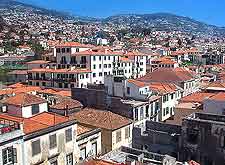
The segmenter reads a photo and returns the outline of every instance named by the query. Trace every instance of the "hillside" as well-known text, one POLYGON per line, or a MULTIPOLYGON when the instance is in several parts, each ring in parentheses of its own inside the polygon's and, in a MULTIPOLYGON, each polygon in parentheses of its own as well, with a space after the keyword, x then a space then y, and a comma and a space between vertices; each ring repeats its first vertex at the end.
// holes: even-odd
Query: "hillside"
POLYGON ((105 23, 109 23, 119 25, 124 25, 131 28, 150 28, 160 30, 177 30, 187 32, 197 33, 201 33, 217 35, 225 35, 225 28, 221 28, 216 26, 206 24, 187 17, 184 17, 171 14, 167 13, 157 13, 153 14, 141 14, 143 15, 137 14, 117 15, 106 18, 103 22, 105 23))
POLYGON ((35 14, 51 16, 63 19, 67 19, 84 22, 90 22, 94 23, 96 22, 104 24, 111 24, 119 26, 123 26, 128 29, 136 29, 145 28, 159 30, 163 30, 170 31, 175 30, 184 32, 188 32, 196 34, 210 35, 225 36, 225 28, 218 27, 201 22, 195 20, 187 17, 179 16, 167 13, 143 14, 131 14, 117 15, 109 17, 104 19, 100 19, 89 17, 83 17, 63 12, 60 12, 53 10, 46 9, 23 3, 12 0, 0 0, 0 15, 4 15, 6 13, 13 13, 14 11, 18 11, 26 13, 35 13, 35 14))

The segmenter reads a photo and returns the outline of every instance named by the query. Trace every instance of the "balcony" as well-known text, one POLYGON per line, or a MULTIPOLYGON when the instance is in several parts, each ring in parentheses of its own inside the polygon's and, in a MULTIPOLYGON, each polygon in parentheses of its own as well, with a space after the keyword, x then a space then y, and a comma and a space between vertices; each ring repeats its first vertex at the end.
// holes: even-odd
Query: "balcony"
POLYGON ((12 132, 18 130, 20 130, 20 124, 16 122, 4 119, 0 119, 0 135, 12 132))

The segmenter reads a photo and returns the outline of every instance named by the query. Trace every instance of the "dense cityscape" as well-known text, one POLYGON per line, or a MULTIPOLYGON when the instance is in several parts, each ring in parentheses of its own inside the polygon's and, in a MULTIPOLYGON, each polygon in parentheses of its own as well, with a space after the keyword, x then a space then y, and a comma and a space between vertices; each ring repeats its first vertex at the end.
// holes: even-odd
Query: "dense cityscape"
POLYGON ((99 19, 88 17, 75 16, 65 13, 38 7, 11 0, 0 0, 0 146, 0 165, 72 165, 76 164, 93 165, 146 165, 224 165, 225 159, 225 28, 210 25, 185 17, 167 13, 143 14, 122 14, 99 19))

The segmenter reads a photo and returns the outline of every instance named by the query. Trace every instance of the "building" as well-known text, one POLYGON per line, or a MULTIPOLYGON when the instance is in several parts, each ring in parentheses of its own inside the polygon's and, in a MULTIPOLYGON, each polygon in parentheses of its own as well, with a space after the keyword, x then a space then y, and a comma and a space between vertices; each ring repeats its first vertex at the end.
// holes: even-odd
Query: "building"
MULTIPOLYGON (((1 121, 10 121, 10 126, 3 127, 5 135, 8 135, 5 140, 8 139, 8 140, 12 139, 11 143, 7 143, 3 146, 3 150, 0 151, 2 155, 0 161, 4 164, 9 164, 9 163, 26 165, 31 164, 64 164, 73 165, 75 161, 79 161, 79 156, 76 144, 76 134, 73 132, 76 132, 76 121, 70 120, 66 117, 61 116, 46 112, 44 112, 29 118, 13 117, 6 114, 0 114, 1 121), (11 132, 14 133, 14 137, 9 137, 11 132), (23 133, 13 132, 17 129, 23 133), (4 159, 1 161, 2 157, 4 159), (8 145, 8 148, 5 147, 8 145)), ((5 143, 1 141, 2 145, 5 143)), ((1 136, 1 138, 5 136, 1 136)))
POLYGON ((81 163, 84 159, 85 161, 87 158, 96 157, 101 154, 101 129, 97 128, 92 128, 80 125, 81 124, 78 124, 77 129, 77 137, 76 141, 79 149, 80 157, 79 159, 81 163))
POLYGON ((102 146, 101 145, 102 152, 103 154, 109 152, 122 146, 127 146, 131 145, 132 141, 132 133, 133 125, 132 121, 126 118, 108 111, 104 110, 99 110, 91 108, 86 108, 81 111, 76 113, 72 116, 71 117, 79 122, 80 125, 92 128, 101 128, 102 132, 101 142, 102 146))
POLYGON ((19 94, 15 94, 17 95, 2 100, 3 104, 2 111, 5 112, 6 112, 11 115, 27 118, 31 117, 39 113, 46 112, 48 111, 48 105, 47 101, 35 95, 30 94, 26 93, 21 93, 19 94))
POLYGON ((137 80, 147 83, 153 82, 172 83, 176 84, 178 86, 183 89, 183 95, 181 96, 186 96, 199 90, 199 83, 198 85, 199 80, 198 76, 192 72, 183 68, 177 68, 173 69, 158 69, 150 73, 149 73, 142 77, 137 80))
POLYGON ((166 154, 174 157, 178 159, 178 151, 180 139, 181 131, 181 126, 173 125, 159 122, 147 121, 146 122, 144 131, 140 129, 142 128, 134 127, 133 132, 133 138, 132 147, 137 149, 160 154, 164 155, 166 154))
POLYGON ((22 153, 23 149, 22 145, 23 143, 23 136, 24 134, 22 129, 22 125, 16 118, 12 117, 7 117, 4 115, 0 114, 0 158, 0 164, 4 164, 2 165, 9 164, 14 164, 16 165, 23 164, 23 161, 24 162, 22 153))
POLYGON ((94 47, 91 45, 86 45, 74 42, 65 42, 67 43, 62 43, 56 46, 54 50, 56 53, 56 63, 50 63, 49 61, 45 61, 41 60, 28 62, 28 80, 30 85, 40 86, 45 87, 68 88, 79 87, 87 87, 87 83, 100 84, 104 84, 104 77, 111 75, 122 75, 128 78, 132 77, 136 78, 144 76, 146 73, 146 67, 147 55, 136 51, 130 52, 118 52, 113 50, 109 47, 94 47))
POLYGON ((209 165, 219 165, 223 162, 225 162, 224 149, 225 145, 224 136, 225 125, 224 120, 225 122, 225 116, 209 114, 201 113, 195 113, 193 114, 188 116, 183 119, 182 126, 182 130, 181 137, 182 141, 180 144, 180 159, 183 160, 194 160, 200 163, 200 164, 209 165))

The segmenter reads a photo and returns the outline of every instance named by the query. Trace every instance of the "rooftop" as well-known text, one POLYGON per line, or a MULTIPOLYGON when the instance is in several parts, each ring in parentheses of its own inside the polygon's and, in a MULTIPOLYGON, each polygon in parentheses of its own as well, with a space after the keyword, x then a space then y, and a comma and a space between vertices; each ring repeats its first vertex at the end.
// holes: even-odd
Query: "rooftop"
POLYGON ((109 111, 104 110, 100 110, 91 108, 86 108, 76 113, 71 117, 75 119, 79 122, 79 123, 95 127, 110 130, 115 130, 128 125, 133 123, 132 122, 132 121, 128 119, 117 114, 113 113, 109 111))
POLYGON ((1 101, 5 104, 18 106, 23 107, 32 105, 36 104, 40 104, 48 102, 47 101, 35 95, 30 94, 26 93, 22 93, 18 94, 15 94, 17 95, 8 98, 4 100, 1 101))

